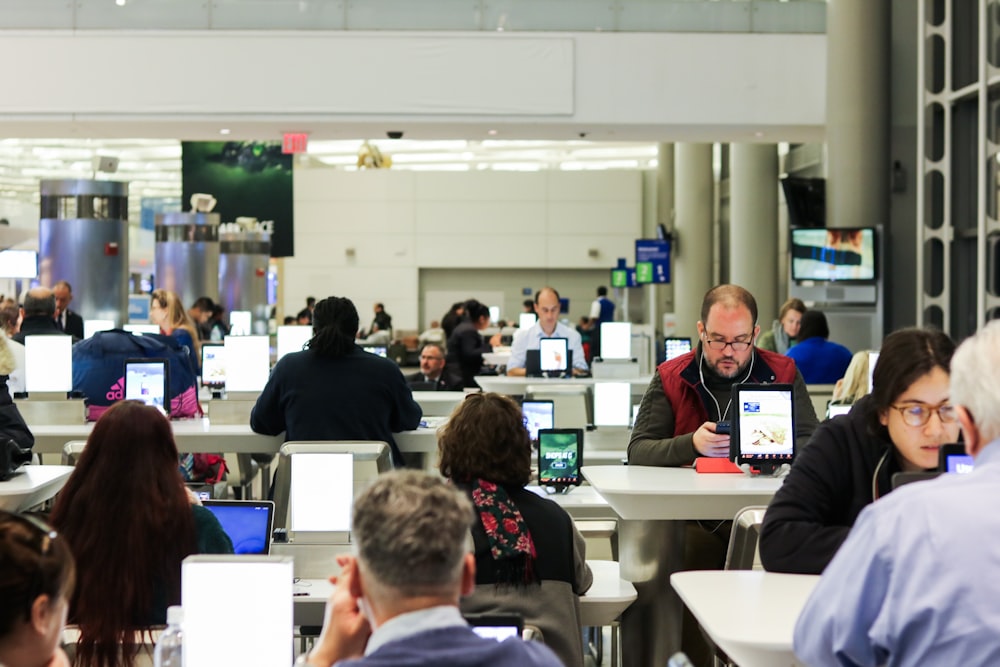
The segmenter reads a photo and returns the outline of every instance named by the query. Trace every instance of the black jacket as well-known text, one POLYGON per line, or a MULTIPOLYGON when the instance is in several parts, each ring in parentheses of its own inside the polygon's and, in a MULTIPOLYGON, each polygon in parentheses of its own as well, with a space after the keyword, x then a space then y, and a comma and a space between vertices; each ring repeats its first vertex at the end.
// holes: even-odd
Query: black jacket
POLYGON ((66 322, 65 326, 62 330, 66 333, 72 335, 76 339, 81 341, 84 337, 84 321, 82 317, 74 311, 67 309, 66 314, 66 322))
POLYGON ((895 448, 888 440, 869 432, 867 414, 871 407, 869 396, 855 404, 850 413, 821 424, 806 447, 800 451, 787 478, 775 495, 766 512, 760 535, 760 557, 766 570, 782 572, 820 574, 840 547, 863 508, 891 490, 891 476, 900 470, 895 448), (873 483, 877 491, 873 497, 873 483))
POLYGON ((434 389, 424 388, 426 382, 424 374, 420 371, 404 376, 413 391, 423 390, 438 391, 462 391, 463 388, 461 379, 456 377, 452 374, 447 366, 444 367, 442 374, 434 384, 434 389))
MULTIPOLYGON (((12 339, 19 343, 24 344, 25 337, 29 335, 72 335, 60 330, 53 317, 43 315, 26 317, 23 321, 19 332, 13 335, 12 339)), ((74 337, 74 342, 80 339, 74 337)))
POLYGON ((460 323, 452 333, 447 342, 447 364, 460 372, 463 386, 470 388, 479 387, 474 378, 481 370, 483 365, 482 354, 492 352, 492 346, 483 340, 482 336, 471 321, 466 320, 460 323))

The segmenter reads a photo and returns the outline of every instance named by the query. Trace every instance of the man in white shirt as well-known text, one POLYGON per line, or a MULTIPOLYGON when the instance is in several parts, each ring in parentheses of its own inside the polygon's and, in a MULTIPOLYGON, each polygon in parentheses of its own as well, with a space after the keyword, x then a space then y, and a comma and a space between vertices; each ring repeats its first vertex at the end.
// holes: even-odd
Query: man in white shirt
POLYGON ((561 306, 558 292, 553 287, 544 287, 536 293, 534 306, 538 319, 532 327, 515 336, 511 349, 511 355, 507 365, 507 374, 511 376, 522 376, 526 374, 525 365, 526 351, 538 349, 543 338, 567 338, 568 348, 572 353, 573 375, 586 374, 589 370, 583 349, 581 336, 577 331, 559 322, 559 318, 561 306))
POLYGON ((992 321, 958 348, 951 361, 950 399, 938 405, 912 404, 905 410, 928 423, 947 409, 957 412, 968 453, 976 458, 973 471, 967 474, 946 474, 934 480, 906 485, 865 508, 809 598, 797 622, 794 637, 795 654, 807 665, 1000 665, 1000 616, 996 602, 1000 597, 1000 547, 995 537, 1000 534, 1000 514, 995 510, 1000 490, 1000 321, 992 321))

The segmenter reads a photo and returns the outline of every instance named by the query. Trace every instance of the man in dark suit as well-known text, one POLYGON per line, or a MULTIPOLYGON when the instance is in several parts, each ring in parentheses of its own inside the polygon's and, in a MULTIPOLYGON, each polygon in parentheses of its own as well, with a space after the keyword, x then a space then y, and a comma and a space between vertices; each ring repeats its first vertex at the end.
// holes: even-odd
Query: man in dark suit
POLYGON ((422 389, 426 386, 429 391, 432 384, 435 391, 456 391, 461 390, 461 383, 451 375, 446 367, 445 355, 442 346, 435 343, 427 343, 421 348, 420 357, 420 372, 405 376, 412 389, 422 389))
POLYGON ((52 290, 56 302, 55 319, 57 327, 62 331, 73 336, 78 340, 84 338, 84 322, 81 316, 68 308, 73 297, 71 285, 67 281, 61 280, 56 283, 52 290))
POLYGON ((21 311, 22 319, 20 331, 11 338, 22 345, 26 336, 31 335, 70 335, 60 330, 56 323, 55 316, 56 309, 55 300, 51 289, 44 287, 36 287, 31 289, 26 293, 21 311))

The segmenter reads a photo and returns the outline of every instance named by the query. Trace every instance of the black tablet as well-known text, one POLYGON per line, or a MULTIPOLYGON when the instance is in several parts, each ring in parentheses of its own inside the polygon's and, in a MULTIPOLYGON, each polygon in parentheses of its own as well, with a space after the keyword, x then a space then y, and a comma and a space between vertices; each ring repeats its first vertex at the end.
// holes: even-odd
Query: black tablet
POLYGON ((967 473, 972 471, 974 464, 974 458, 970 455, 966 453, 966 449, 964 443, 942 444, 939 449, 939 460, 938 471, 949 473, 967 473))
POLYGON ((147 405, 160 408, 169 415, 170 409, 169 382, 169 360, 161 358, 134 358, 125 360, 124 365, 125 391, 124 400, 137 400, 147 405))
POLYGON ((539 485, 561 487, 578 485, 582 482, 580 471, 583 455, 583 429, 556 429, 539 429, 538 434, 539 449, 538 454, 539 485))
POLYGON ((730 457, 737 465, 749 464, 752 468, 763 464, 772 468, 785 463, 792 463, 795 451, 795 430, 793 386, 789 384, 738 384, 732 387, 731 420, 730 457))

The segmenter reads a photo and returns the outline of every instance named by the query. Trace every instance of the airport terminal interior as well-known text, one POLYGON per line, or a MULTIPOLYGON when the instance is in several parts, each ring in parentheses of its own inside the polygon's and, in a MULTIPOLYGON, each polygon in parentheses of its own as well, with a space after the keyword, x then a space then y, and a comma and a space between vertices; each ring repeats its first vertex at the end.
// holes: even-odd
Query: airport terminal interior
MULTIPOLYGON (((933 327, 959 344, 1000 314, 1000 1, 989 0, 73 0, 5 0, 0 7, 0 58, 9 65, 0 106, 0 292, 14 312, 13 336, 32 288, 71 284, 70 311, 83 319, 81 341, 24 339, 8 388, 32 436, 34 461, 0 484, 0 510, 51 513, 103 410, 118 398, 143 400, 169 412, 181 462, 216 451, 229 474, 191 480, 223 525, 240 511, 255 522, 256 555, 185 562, 183 592, 191 650, 201 650, 208 608, 259 629, 260 646, 241 640, 237 622, 211 631, 246 665, 274 648, 291 662, 318 637, 338 555, 352 552, 350 509, 355 494, 402 460, 437 476, 438 433, 471 390, 514 396, 533 435, 532 489, 565 509, 585 541, 595 582, 576 612, 586 665, 771 665, 791 662, 795 617, 818 579, 677 579, 692 524, 711 525, 727 562, 711 569, 794 578, 764 571, 756 544, 765 509, 783 482, 781 475, 750 475, 788 463, 773 431, 756 434, 776 448, 730 475, 697 474, 692 467, 627 465, 648 387, 670 392, 660 365, 712 342, 736 357, 746 338, 712 337, 702 299, 716 284, 740 285, 756 298, 758 330, 776 355, 794 350, 799 325, 841 347, 844 361, 834 370, 794 357, 818 421, 849 411, 838 386, 856 352, 872 374, 885 336, 907 327, 933 327), (250 428, 250 413, 277 361, 311 343, 315 300, 350 298, 359 314, 358 347, 398 364, 422 413, 419 426, 394 429, 390 445, 352 436, 308 443, 250 428), (112 329, 134 337, 168 332, 153 289, 175 293, 190 316, 199 296, 211 299, 188 369, 194 390, 181 402, 173 359, 100 347, 112 329), (475 380, 464 383, 446 315, 458 304, 490 311, 475 333, 475 380), (85 402, 79 352, 114 365, 105 395, 85 402), (743 636, 717 604, 721 591, 746 618, 771 617, 743 636), (555 288, 560 334, 544 330, 547 287, 555 288), (448 359, 448 387, 427 372, 426 350, 448 359), (224 599, 197 593, 205 576, 226 586, 224 599), (750 603, 764 589, 775 591, 764 608, 750 603)), ((779 383, 792 434, 792 403, 793 374, 779 383)), ((730 418, 702 377, 702 400, 714 400, 720 423, 730 418)), ((759 390, 738 400, 771 405, 776 393, 759 390)))

